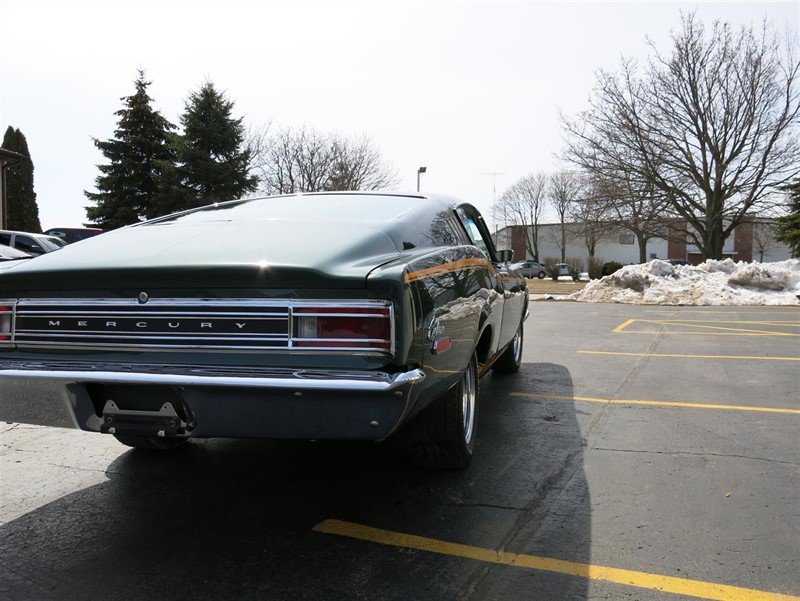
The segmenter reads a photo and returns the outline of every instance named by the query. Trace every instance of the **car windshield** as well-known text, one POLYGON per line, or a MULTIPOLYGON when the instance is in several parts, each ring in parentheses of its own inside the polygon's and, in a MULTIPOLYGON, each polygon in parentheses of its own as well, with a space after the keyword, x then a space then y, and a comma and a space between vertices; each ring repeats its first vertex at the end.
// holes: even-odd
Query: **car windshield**
POLYGON ((66 246, 66 242, 59 238, 51 236, 38 236, 37 238, 45 248, 49 251, 53 251, 66 246))

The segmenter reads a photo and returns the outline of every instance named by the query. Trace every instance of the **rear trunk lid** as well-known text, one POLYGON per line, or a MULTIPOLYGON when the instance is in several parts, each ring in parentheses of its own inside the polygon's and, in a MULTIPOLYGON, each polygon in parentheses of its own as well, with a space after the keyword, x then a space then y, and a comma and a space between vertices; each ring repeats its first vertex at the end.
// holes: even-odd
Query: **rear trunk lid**
POLYGON ((72 295, 76 292, 143 289, 195 290, 208 289, 364 289, 368 272, 400 255, 399 250, 388 235, 372 224, 324 223, 282 219, 251 221, 215 221, 196 223, 165 222, 126 228, 91 238, 0 272, 0 298, 56 290, 72 295))

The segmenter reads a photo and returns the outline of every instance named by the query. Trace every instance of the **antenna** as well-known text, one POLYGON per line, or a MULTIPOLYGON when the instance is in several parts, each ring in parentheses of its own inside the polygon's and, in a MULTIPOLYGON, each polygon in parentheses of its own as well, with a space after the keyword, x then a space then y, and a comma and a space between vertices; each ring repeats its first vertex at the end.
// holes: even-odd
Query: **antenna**
MULTIPOLYGON (((493 195, 492 204, 493 214, 495 209, 496 201, 496 179, 498 175, 505 175, 505 172, 481 172, 480 175, 491 175, 493 179, 493 195)), ((495 239, 496 241, 499 234, 499 223, 495 223, 495 239)), ((507 227, 507 218, 504 207, 503 213, 504 221, 504 227, 507 227)))
POLYGON ((505 175, 505 172, 482 172, 481 175, 491 175, 493 178, 493 204, 497 203, 496 202, 496 177, 499 175, 505 175))

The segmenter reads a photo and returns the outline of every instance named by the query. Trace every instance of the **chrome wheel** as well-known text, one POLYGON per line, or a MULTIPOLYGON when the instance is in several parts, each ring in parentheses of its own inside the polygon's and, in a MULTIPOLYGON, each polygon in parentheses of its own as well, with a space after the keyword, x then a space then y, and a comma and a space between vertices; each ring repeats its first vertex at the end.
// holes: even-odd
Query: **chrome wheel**
POLYGON ((514 336, 505 349, 502 354, 492 366, 494 372, 503 374, 514 373, 520 369, 522 360, 524 335, 523 325, 521 322, 514 336))
POLYGON ((513 355, 516 362, 518 363, 521 361, 522 353, 522 332, 520 328, 516 333, 512 342, 513 355))
POLYGON ((467 467, 471 461, 476 437, 479 407, 480 383, 477 377, 477 358, 474 354, 461 376, 452 387, 426 409, 410 424, 408 433, 415 442, 413 453, 415 462, 422 466, 440 469, 461 469, 467 467))
POLYGON ((474 434, 476 398, 475 380, 476 382, 474 362, 470 362, 464 374, 462 386, 462 406, 463 428, 464 441, 466 445, 470 445, 474 434))

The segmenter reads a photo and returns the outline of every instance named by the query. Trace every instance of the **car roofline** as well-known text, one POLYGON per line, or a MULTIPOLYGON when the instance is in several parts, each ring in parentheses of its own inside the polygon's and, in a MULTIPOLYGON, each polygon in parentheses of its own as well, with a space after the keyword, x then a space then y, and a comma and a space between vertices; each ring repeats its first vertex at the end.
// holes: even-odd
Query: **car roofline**
POLYGON ((463 205, 472 206, 455 198, 444 195, 403 192, 361 191, 321 191, 317 192, 303 192, 286 194, 259 196, 218 202, 177 212, 152 219, 131 224, 122 229, 141 226, 147 224, 152 224, 171 219, 177 216, 185 215, 206 210, 210 207, 222 207, 267 199, 311 197, 316 196, 376 196, 417 199, 421 201, 439 202, 454 207, 463 205))

